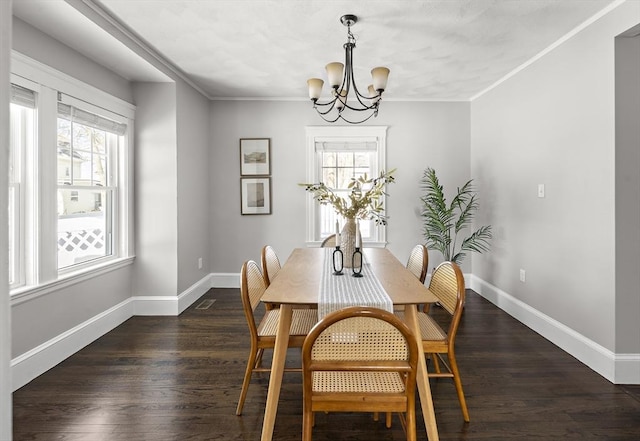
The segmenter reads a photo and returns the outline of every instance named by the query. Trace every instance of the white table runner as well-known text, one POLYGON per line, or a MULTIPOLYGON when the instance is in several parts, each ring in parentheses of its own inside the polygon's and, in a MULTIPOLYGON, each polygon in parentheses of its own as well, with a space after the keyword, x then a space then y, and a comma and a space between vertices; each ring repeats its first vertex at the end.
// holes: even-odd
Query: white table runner
POLYGON ((332 257, 333 249, 326 248, 318 301, 318 318, 321 319, 331 312, 339 310, 349 306, 371 306, 393 312, 393 302, 382 286, 380 282, 373 272, 371 266, 363 256, 362 278, 352 277, 352 272, 350 268, 344 268, 341 276, 333 275, 333 262, 332 257))

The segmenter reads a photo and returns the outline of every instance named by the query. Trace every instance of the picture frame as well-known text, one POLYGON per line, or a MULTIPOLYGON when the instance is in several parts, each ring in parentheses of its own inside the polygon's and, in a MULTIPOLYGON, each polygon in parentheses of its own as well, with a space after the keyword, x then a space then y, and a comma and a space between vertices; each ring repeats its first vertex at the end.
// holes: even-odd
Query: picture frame
POLYGON ((265 176, 271 174, 270 149, 270 138, 240 138, 240 164, 241 176, 265 176))
POLYGON ((241 182, 241 215, 266 215, 271 214, 271 177, 257 177, 255 178, 240 178, 241 182))

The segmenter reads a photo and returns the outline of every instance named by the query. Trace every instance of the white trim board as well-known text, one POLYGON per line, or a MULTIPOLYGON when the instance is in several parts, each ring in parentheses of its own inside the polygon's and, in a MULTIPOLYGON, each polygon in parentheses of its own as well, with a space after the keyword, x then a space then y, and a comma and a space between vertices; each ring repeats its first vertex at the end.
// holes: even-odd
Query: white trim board
POLYGON ((211 288, 240 288, 240 273, 212 273, 211 276, 211 288))
POLYGON ((18 356, 11 361, 12 391, 17 390, 97 339, 115 328, 131 317, 138 315, 142 316, 159 315, 177 316, 204 294, 211 288, 212 275, 209 274, 177 296, 156 296, 152 297, 138 296, 132 297, 91 318, 34 348, 18 356))
POLYGON ((11 360, 12 386, 13 392, 53 367, 108 332, 115 328, 134 315, 134 309, 133 300, 130 298, 80 324, 11 360))
POLYGON ((572 329, 535 309, 507 293, 475 276, 470 274, 469 278, 471 282, 468 287, 519 321, 557 346, 614 384, 640 384, 640 354, 616 354, 572 329))
POLYGON ((208 291, 213 286, 211 285, 212 275, 208 274, 183 292, 177 296, 136 296, 132 297, 134 304, 134 316, 157 316, 162 315, 173 316, 177 316, 208 291))

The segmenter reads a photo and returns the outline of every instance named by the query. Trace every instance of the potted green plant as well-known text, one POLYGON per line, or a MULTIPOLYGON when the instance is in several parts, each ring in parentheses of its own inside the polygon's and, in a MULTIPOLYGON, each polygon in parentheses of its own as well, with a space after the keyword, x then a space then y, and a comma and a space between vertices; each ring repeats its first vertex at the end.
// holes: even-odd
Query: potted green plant
POLYGON ((492 237, 492 230, 490 225, 481 227, 474 231, 468 236, 463 238, 458 236, 469 230, 479 205, 471 180, 467 181, 463 186, 457 188, 457 192, 449 205, 445 197, 444 190, 433 168, 428 168, 424 171, 420 184, 423 194, 421 198, 422 206, 423 232, 427 248, 437 250, 442 253, 445 261, 451 261, 460 265, 468 252, 476 252, 481 253, 489 250, 489 244, 492 237))
MULTIPOLYGON (((356 219, 373 219, 376 225, 386 225, 386 216, 381 198, 385 193, 386 184, 394 182, 394 169, 388 172, 382 171, 375 179, 365 175, 352 178, 348 186, 350 191, 347 197, 339 196, 323 183, 303 183, 298 185, 305 187, 305 190, 313 194, 314 199, 323 205, 331 205, 337 214, 346 219, 341 234, 342 245, 346 256, 352 254, 355 247, 356 235, 356 219)), ((345 266, 349 266, 346 259, 345 266)))

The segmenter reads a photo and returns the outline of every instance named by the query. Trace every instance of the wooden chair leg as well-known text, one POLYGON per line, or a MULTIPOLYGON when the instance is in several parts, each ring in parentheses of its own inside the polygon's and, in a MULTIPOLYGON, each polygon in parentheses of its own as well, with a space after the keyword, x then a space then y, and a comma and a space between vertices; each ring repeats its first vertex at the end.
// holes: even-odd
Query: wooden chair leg
POLYGON ((302 437, 302 441, 311 441, 312 437, 312 429, 314 425, 314 412, 304 410, 303 413, 303 424, 302 437))
POLYGON ((391 412, 387 412, 386 415, 386 419, 385 424, 387 428, 391 428, 392 422, 392 414, 391 412))
POLYGON ((405 428, 407 441, 417 441, 416 424, 416 420, 415 409, 410 408, 406 414, 406 419, 405 428))
POLYGON ((378 420, 379 422, 379 412, 374 412, 373 415, 373 420, 377 422, 378 420))
POLYGON ((439 374, 440 373, 441 373, 438 355, 434 353, 429 355, 431 356, 430 357, 433 361, 435 372, 439 374))
POLYGON ((470 420, 462 385, 460 376, 455 356, 453 353, 448 355, 451 371, 453 375, 453 379, 455 386, 458 398, 463 415, 464 421, 469 422, 470 420))
POLYGON ((261 348, 257 350, 257 352, 255 360, 255 368, 257 368, 261 366, 262 362, 262 358, 264 353, 264 349, 262 348, 261 348))
POLYGON ((250 352, 249 357, 246 368, 243 382, 241 392, 236 411, 236 415, 241 415, 243 407, 246 397, 252 374, 256 361, 257 356, 261 349, 256 352, 255 348, 252 347, 250 352))

